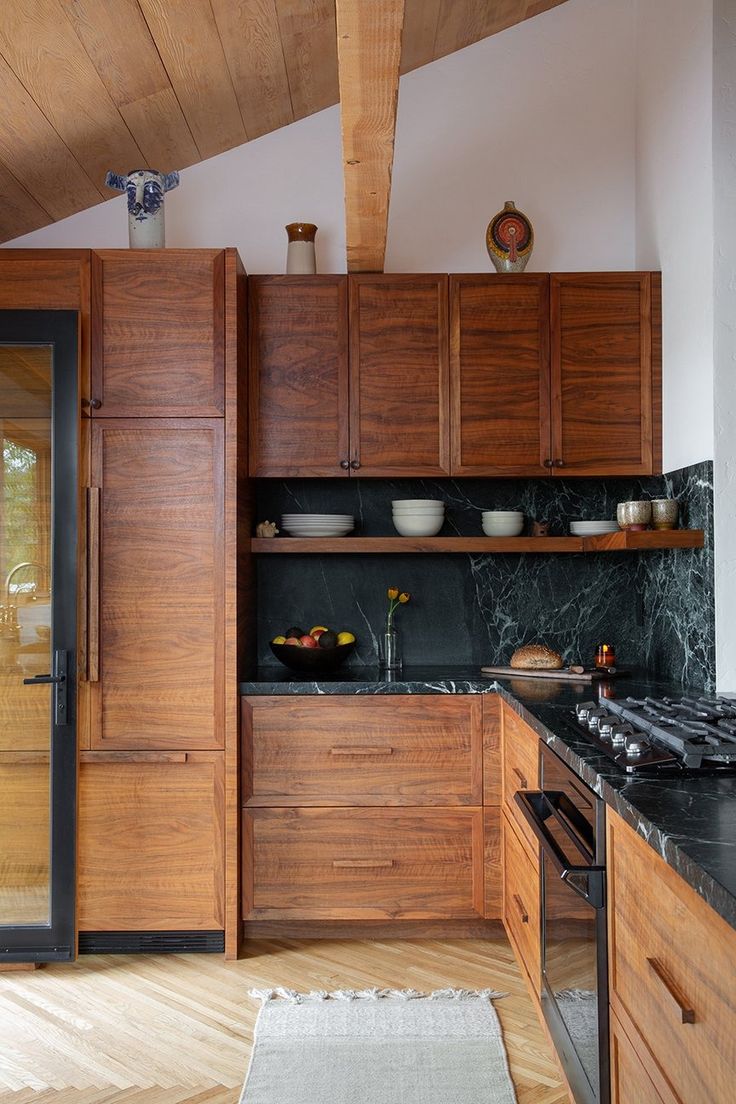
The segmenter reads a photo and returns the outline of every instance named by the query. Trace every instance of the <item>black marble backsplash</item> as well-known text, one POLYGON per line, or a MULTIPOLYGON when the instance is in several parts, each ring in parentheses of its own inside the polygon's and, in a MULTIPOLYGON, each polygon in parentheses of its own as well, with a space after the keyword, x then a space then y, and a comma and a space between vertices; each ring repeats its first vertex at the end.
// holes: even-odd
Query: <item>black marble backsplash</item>
POLYGON ((646 553, 556 554, 353 554, 258 556, 258 660, 263 664, 275 663, 267 642, 294 622, 307 630, 316 622, 355 632, 359 642, 350 663, 370 666, 376 662, 376 643, 385 619, 387 586, 394 585, 411 592, 411 602, 396 613, 405 663, 422 665, 506 663, 516 646, 537 639, 561 651, 569 661, 590 661, 595 645, 603 639, 616 643, 619 664, 646 668, 654 675, 712 689, 715 681, 712 464, 705 462, 664 476, 643 479, 513 480, 260 480, 257 484, 257 520, 280 520, 282 512, 337 512, 356 516, 356 534, 369 536, 396 535, 391 519, 392 498, 434 498, 446 501, 445 534, 481 535, 480 510, 520 508, 528 518, 550 522, 550 534, 567 534, 570 519, 615 518, 616 502, 641 497, 677 497, 681 504, 681 525, 706 530, 706 547, 701 550, 666 550, 646 553))

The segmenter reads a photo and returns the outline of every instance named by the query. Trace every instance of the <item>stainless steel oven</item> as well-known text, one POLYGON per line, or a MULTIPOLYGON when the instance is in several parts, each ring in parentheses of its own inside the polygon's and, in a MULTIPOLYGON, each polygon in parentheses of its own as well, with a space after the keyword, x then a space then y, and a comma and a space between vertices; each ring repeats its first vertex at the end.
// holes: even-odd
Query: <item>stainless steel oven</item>
POLYGON ((516 793, 515 800, 540 843, 542 978, 541 1002, 544 1016, 577 1104, 609 1104, 608 1006, 605 853, 605 805, 545 744, 541 745, 540 791, 516 793))

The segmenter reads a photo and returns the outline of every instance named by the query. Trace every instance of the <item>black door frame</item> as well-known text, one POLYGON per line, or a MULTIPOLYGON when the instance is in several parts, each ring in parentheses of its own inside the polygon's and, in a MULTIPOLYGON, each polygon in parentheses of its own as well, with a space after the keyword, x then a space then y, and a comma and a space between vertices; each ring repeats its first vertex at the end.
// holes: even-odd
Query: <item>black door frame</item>
MULTIPOLYGON (((51 591, 52 599, 51 654, 66 661, 65 715, 59 717, 59 708, 51 707, 50 780, 50 923, 0 927, 0 962, 69 960, 75 958, 77 754, 76 695, 79 427, 79 316, 75 310, 0 310, 0 345, 52 345, 52 518, 51 591)), ((27 693, 34 694, 34 686, 27 686, 27 693)), ((52 702, 58 689, 53 687, 52 702)))

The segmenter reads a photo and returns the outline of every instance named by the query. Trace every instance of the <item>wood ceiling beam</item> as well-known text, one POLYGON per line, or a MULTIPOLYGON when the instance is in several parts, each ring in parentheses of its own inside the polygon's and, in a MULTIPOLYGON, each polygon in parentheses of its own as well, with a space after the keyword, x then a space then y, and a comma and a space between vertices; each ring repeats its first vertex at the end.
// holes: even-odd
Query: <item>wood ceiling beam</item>
POLYGON ((394 147, 405 0, 336 0, 336 18, 346 216, 347 267, 349 272, 381 272, 384 265, 394 147))

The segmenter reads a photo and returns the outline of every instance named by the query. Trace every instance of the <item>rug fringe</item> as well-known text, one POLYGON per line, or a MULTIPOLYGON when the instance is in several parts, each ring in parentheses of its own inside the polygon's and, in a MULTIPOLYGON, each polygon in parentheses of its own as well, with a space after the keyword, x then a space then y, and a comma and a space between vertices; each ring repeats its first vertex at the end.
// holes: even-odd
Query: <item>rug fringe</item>
POLYGON ((389 998, 404 1000, 443 1000, 466 1001, 478 999, 499 1000, 509 994, 491 989, 472 990, 457 988, 447 988, 425 993, 412 989, 384 989, 374 988, 362 990, 347 989, 334 991, 314 990, 308 993, 301 993, 295 990, 282 987, 269 989, 250 989, 248 995, 264 1004, 270 1000, 279 999, 298 1004, 307 1002, 336 1001, 355 1001, 359 1000, 374 1001, 389 998))
POLYGON ((571 1001, 583 1002, 597 1000, 597 994, 590 990, 575 988, 569 988, 555 992, 556 998, 571 1001))

